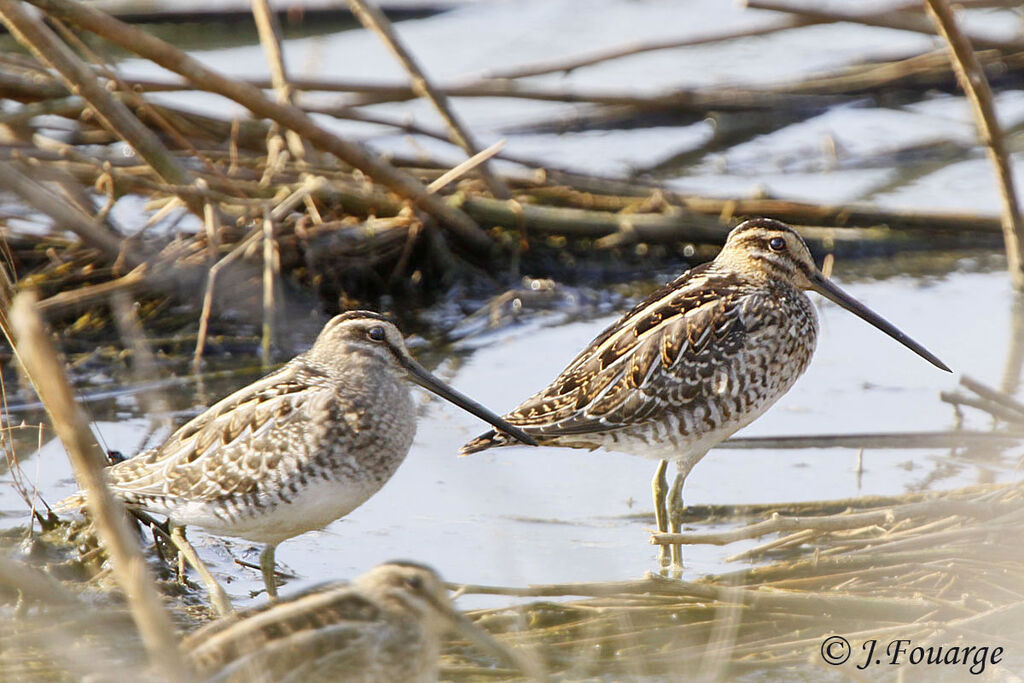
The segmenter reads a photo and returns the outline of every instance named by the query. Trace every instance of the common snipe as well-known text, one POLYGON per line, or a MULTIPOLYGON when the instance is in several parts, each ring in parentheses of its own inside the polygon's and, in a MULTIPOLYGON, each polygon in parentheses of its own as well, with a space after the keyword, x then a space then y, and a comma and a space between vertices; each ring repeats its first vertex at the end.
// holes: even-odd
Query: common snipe
MULTIPOLYGON (((127 506, 166 516, 174 529, 193 524, 217 535, 238 537, 266 544, 259 560, 268 594, 275 598, 274 555, 276 545, 289 538, 322 527, 359 507, 386 483, 406 457, 415 434, 416 416, 405 377, 527 443, 537 444, 530 436, 440 381, 412 358, 398 329, 384 317, 369 311, 355 311, 333 317, 324 327, 312 347, 276 371, 226 397, 175 431, 164 444, 110 467, 108 479, 113 491, 127 506)), ((64 508, 84 502, 81 494, 65 502, 64 508)), ((223 595, 204 574, 215 598, 223 595)))
MULTIPOLYGON (((680 531, 682 514, 682 489, 686 476, 708 450, 760 416, 788 390, 807 367, 816 344, 818 325, 814 307, 804 291, 814 290, 880 329, 936 366, 950 371, 938 358, 825 278, 816 266, 804 241, 792 228, 778 221, 762 218, 745 221, 732 230, 716 259, 687 271, 645 299, 594 339, 550 385, 504 416, 545 445, 617 450, 661 460, 653 484, 658 530, 680 531), (669 493, 665 473, 668 461, 675 461, 679 472, 669 493)), ((513 443, 506 435, 491 431, 464 445, 462 455, 513 443)), ((672 547, 672 563, 679 564, 680 547, 672 547)), ((662 546, 662 564, 669 559, 662 546)))
POLYGON ((319 681, 428 683, 437 680, 441 636, 453 627, 473 643, 499 657, 503 663, 524 668, 540 678, 539 665, 499 644, 455 609, 439 576, 427 566, 406 562, 394 562, 378 566, 349 583, 335 583, 316 587, 283 601, 226 617, 199 629, 184 640, 182 648, 200 679, 214 681, 319 681))

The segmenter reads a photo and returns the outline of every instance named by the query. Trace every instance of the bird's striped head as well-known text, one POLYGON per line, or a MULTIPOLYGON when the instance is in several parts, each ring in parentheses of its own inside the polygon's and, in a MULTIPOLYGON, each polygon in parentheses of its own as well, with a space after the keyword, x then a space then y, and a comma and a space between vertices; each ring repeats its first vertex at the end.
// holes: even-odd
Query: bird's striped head
POLYGON ((742 222, 731 231, 722 250, 715 262, 740 272, 754 280, 782 280, 800 289, 816 289, 813 283, 817 277, 822 277, 805 242, 793 228, 776 220, 764 218, 756 218, 742 222))
POLYGON ((310 357, 328 364, 336 364, 341 356, 349 357, 356 355, 366 358, 374 358, 386 364, 400 364, 400 360, 410 356, 402 334, 394 323, 384 316, 370 311, 359 310, 348 312, 335 316, 323 328, 309 353, 310 357))
POLYGON ((813 290, 873 325, 941 369, 949 371, 948 367, 933 354, 887 321, 846 293, 822 274, 816 265, 805 242, 793 228, 778 221, 765 218, 756 218, 743 222, 731 231, 723 248, 714 262, 717 267, 736 272, 752 282, 784 282, 802 290, 813 290))
POLYGON ((359 362, 380 362, 393 372, 401 373, 424 388, 482 419, 498 429, 529 445, 536 445, 535 439, 478 403, 457 391, 433 375, 415 360, 407 348, 402 334, 395 324, 380 314, 368 311, 350 311, 334 317, 324 327, 313 346, 306 354, 308 362, 329 368, 341 368, 354 366, 359 362))
POLYGON ((425 612, 436 610, 446 617, 454 610, 445 585, 436 572, 428 566, 413 562, 401 561, 394 561, 377 566, 353 581, 353 585, 367 588, 370 592, 404 597, 406 601, 418 611, 425 612))
POLYGON ((442 625, 452 627, 462 636, 485 652, 497 657, 502 664, 521 670, 530 680, 543 681, 548 679, 543 666, 536 658, 521 653, 499 642, 457 610, 442 579, 433 569, 417 562, 393 561, 375 567, 353 581, 353 586, 361 589, 378 604, 387 603, 417 615, 419 623, 434 632, 435 637, 443 632, 442 625))

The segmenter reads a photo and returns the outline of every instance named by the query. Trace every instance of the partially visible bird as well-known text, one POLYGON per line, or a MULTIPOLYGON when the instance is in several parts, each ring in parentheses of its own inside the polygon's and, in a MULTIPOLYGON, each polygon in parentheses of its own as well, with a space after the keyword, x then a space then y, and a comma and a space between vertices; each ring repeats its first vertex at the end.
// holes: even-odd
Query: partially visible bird
MULTIPOLYGON (((942 370, 950 371, 937 357, 841 290, 818 270, 803 239, 790 227, 775 220, 760 218, 745 221, 732 230, 715 260, 690 269, 642 301, 606 329, 574 358, 553 382, 504 416, 544 445, 616 450, 661 460, 652 485, 659 531, 680 531, 683 512, 682 487, 689 472, 711 448, 757 418, 789 390, 808 365, 816 344, 818 324, 813 304, 803 291, 814 290, 870 323, 942 370), (665 471, 669 460, 675 462, 679 472, 669 493, 665 471)), ((505 435, 492 430, 465 444, 459 453, 463 455, 514 443, 505 435)), ((672 546, 671 562, 680 565, 680 546, 672 546)), ((670 562, 662 545, 661 564, 670 562)))
MULTIPOLYGON (((266 544, 259 560, 269 597, 275 598, 274 553, 277 544, 299 534, 323 527, 360 506, 386 483, 407 456, 416 428, 416 415, 406 377, 530 445, 536 441, 490 411, 441 382, 412 358, 397 327, 379 314, 357 310, 333 317, 324 327, 312 347, 276 371, 231 394, 176 430, 164 444, 110 467, 107 482, 128 507, 166 516, 174 529, 193 524, 217 535, 238 537, 266 544)), ((226 595, 199 565, 214 598, 226 603, 226 595)), ((81 506, 85 501, 81 493, 63 502, 62 507, 81 506)))
POLYGON ((181 647, 201 680, 225 682, 345 681, 351 683, 431 682, 437 680, 441 638, 452 626, 473 643, 497 656, 502 663, 522 667, 536 677, 543 677, 536 662, 501 645, 455 609, 439 576, 431 568, 411 562, 392 562, 378 566, 349 583, 333 583, 317 587, 277 603, 221 618, 186 637, 181 647))

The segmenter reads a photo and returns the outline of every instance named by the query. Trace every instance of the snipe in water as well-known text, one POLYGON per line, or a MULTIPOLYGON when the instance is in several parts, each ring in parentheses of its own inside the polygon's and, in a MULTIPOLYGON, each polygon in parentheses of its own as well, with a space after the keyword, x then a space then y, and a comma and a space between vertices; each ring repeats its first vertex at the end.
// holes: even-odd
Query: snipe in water
POLYGON ((535 662, 506 648, 456 610, 439 576, 427 566, 408 562, 393 562, 376 567, 349 583, 334 583, 316 587, 281 602, 225 617, 204 627, 187 637, 181 646, 197 675, 204 681, 322 681, 427 683, 437 680, 441 636, 453 627, 477 646, 497 656, 503 663, 522 668, 536 679, 544 676, 535 662))
MULTIPOLYGON (((505 415, 506 419, 546 445, 616 450, 661 460, 653 484, 658 529, 680 531, 682 516, 682 489, 686 476, 708 450, 760 416, 788 390, 807 367, 816 344, 818 325, 814 307, 804 291, 812 289, 867 321, 941 369, 950 371, 938 358, 825 278, 816 266, 803 239, 788 225, 769 219, 751 219, 733 229, 715 260, 691 269, 645 299, 594 339, 548 386, 505 415), (670 492, 665 474, 668 461, 676 462, 678 473, 670 492)), ((491 430, 463 446, 461 455, 512 444, 509 437, 491 430)), ((680 565, 680 546, 671 551, 672 564, 680 565)), ((663 545, 661 563, 670 561, 663 545)))
MULTIPOLYGON (((277 545, 288 538, 322 527, 359 507, 388 481, 409 452, 416 426, 416 415, 405 378, 409 379, 530 445, 537 443, 531 437, 433 376, 412 358, 397 327, 375 312, 355 311, 336 316, 326 324, 312 347, 278 370, 233 393, 175 431, 164 444, 110 467, 107 478, 113 491, 129 507, 166 516, 174 529, 193 524, 217 535, 237 537, 265 544, 260 563, 269 597, 275 598, 274 552, 277 545)), ((203 574, 215 600, 224 605, 226 597, 209 575, 203 574)), ((84 503, 81 494, 65 501, 64 508, 84 503)))

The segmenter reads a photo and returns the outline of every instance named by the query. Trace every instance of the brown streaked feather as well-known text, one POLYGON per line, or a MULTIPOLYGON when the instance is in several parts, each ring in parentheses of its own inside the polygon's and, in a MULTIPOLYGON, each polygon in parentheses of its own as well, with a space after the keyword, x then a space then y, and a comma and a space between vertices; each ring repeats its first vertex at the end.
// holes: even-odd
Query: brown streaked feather
POLYGON ((706 362, 707 349, 712 345, 719 353, 742 344, 742 337, 750 331, 738 317, 742 302, 749 295, 729 279, 706 274, 706 267, 677 278, 675 287, 656 292, 607 329, 547 388, 524 402, 506 416, 513 424, 532 427, 545 437, 609 430, 657 418, 665 405, 685 403, 697 396, 701 382, 707 381, 712 363, 706 362), (673 375, 684 381, 682 391, 674 391, 679 383, 658 381, 658 375, 673 375))
MULTIPOLYGON (((290 430, 300 429, 310 406, 321 405, 334 394, 335 388, 326 383, 317 387, 318 374, 300 362, 294 362, 230 395, 175 431, 164 444, 116 465, 109 470, 111 485, 130 504, 143 504, 151 498, 209 501, 250 494, 291 473, 280 471, 282 467, 294 469, 295 460, 273 445, 278 440, 296 445, 298 441, 284 437, 290 430), (258 449, 251 446, 257 441, 262 443, 258 449), (277 471, 276 477, 267 475, 277 471)), ((345 429, 345 421, 339 421, 336 428, 345 429)))
MULTIPOLYGON (((326 585, 315 587, 292 599, 293 609, 272 603, 228 616, 210 624, 187 637, 181 645, 199 675, 204 676, 220 671, 234 662, 258 654, 272 644, 299 644, 301 636, 319 631, 323 640, 327 640, 325 629, 334 626, 336 632, 330 640, 335 645, 340 638, 350 641, 352 646, 367 636, 359 630, 367 623, 381 618, 381 610, 372 600, 345 586, 326 585)), ((265 667, 269 662, 257 658, 257 662, 265 667)))

